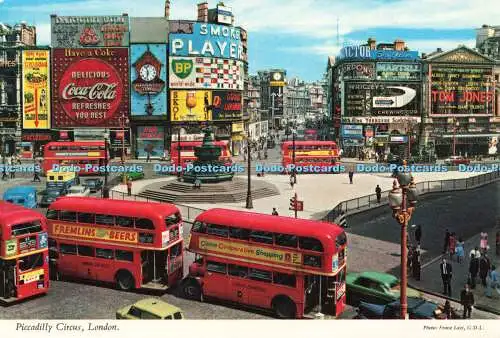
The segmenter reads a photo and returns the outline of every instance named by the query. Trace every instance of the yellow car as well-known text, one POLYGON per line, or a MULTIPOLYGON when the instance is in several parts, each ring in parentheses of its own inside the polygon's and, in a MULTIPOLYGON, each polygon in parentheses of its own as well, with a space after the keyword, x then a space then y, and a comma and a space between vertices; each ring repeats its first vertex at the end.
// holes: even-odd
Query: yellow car
POLYGON ((155 320, 172 319, 184 319, 184 315, 181 309, 155 298, 147 298, 139 301, 133 304, 120 309, 116 312, 116 319, 151 319, 155 320))

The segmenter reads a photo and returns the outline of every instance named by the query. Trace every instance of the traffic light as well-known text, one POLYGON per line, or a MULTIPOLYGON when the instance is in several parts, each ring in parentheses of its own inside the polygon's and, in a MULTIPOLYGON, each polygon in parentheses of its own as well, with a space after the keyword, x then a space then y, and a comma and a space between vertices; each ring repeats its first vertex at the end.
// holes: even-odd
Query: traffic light
POLYGON ((295 197, 291 197, 293 198, 290 198, 290 205, 289 209, 292 210, 296 210, 296 208, 297 202, 295 197))

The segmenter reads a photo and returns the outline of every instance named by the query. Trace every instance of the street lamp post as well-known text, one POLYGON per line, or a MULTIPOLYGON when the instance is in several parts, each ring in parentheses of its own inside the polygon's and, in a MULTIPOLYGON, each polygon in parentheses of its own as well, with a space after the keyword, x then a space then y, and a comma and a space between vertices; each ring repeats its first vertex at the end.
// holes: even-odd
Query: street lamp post
POLYGON ((124 164, 125 162, 125 125, 129 123, 129 121, 127 117, 126 118, 125 113, 122 113, 122 116, 119 118, 122 129, 122 148, 121 163, 124 164))
POLYGON ((104 140, 105 144, 105 166, 106 170, 105 171, 104 182, 104 186, 102 190, 102 197, 105 198, 109 198, 108 178, 108 169, 107 171, 109 158, 108 153, 108 140, 105 136, 104 140))
POLYGON ((459 122, 455 119, 453 119, 453 143, 452 152, 454 157, 456 154, 456 133, 459 126, 459 122))
MULTIPOLYGON (((398 184, 395 179, 393 187, 388 197, 390 206, 393 210, 393 216, 401 226, 401 274, 400 297, 400 302, 401 306, 400 311, 400 315, 401 319, 407 319, 407 232, 408 224, 414 210, 418 195, 413 176, 409 173, 405 172, 399 172, 397 176, 398 184)), ((405 170, 406 172, 406 162, 404 162, 405 170)))
POLYGON ((296 137, 296 131, 294 130, 292 130, 292 159, 293 167, 292 174, 294 182, 295 184, 296 182, 296 172, 295 168, 296 164, 296 143, 295 145, 296 137))
POLYGON ((181 145, 180 141, 181 137, 181 128, 180 125, 177 131, 177 153, 178 161, 177 166, 178 164, 177 171, 177 177, 178 181, 181 181, 182 168, 181 167, 181 145))
POLYGON ((247 142, 247 188, 246 207, 247 209, 251 209, 253 208, 253 204, 251 192, 251 154, 250 137, 250 133, 248 133, 247 142))

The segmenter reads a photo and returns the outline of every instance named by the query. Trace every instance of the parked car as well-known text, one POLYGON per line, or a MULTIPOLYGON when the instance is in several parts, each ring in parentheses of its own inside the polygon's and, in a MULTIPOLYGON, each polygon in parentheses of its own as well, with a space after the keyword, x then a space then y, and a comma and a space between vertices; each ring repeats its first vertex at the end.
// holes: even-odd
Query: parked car
POLYGON ((466 158, 462 156, 452 156, 444 160, 445 165, 451 165, 455 166, 460 164, 464 164, 466 165, 470 164, 470 159, 466 158))
POLYGON ((95 193, 102 189, 103 185, 103 181, 101 179, 97 178, 89 178, 91 179, 86 179, 83 185, 89 188, 89 189, 91 193, 95 193))
POLYGON ((132 180, 130 181, 138 180, 144 178, 144 172, 140 171, 136 171, 134 172, 124 173, 121 175, 121 179, 123 180, 123 176, 126 175, 127 175, 127 180, 132 180))
MULTIPOLYGON (((441 305, 419 298, 407 297, 408 308, 407 311, 409 319, 445 319, 446 317, 443 311, 445 309, 441 305)), ((356 319, 400 319, 400 302, 398 300, 391 303, 384 305, 368 303, 361 301, 359 305, 358 312, 356 319)))
MULTIPOLYGON (((379 272, 364 272, 360 273, 348 273, 346 279, 347 293, 347 303, 354 306, 358 305, 360 301, 376 304, 386 304, 399 299, 400 291, 400 282, 398 278, 390 274, 379 272)), ((407 288, 407 297, 421 297, 421 293, 415 289, 407 288)))
POLYGON ((74 186, 69 189, 67 195, 65 196, 74 197, 85 197, 90 195, 90 190, 88 187, 81 185, 77 185, 79 186, 74 186))
POLYGON ((53 188, 48 188, 42 196, 41 201, 37 204, 41 207, 47 207, 59 197, 63 196, 67 194, 67 190, 63 187, 64 188, 51 187, 53 188))
POLYGON ((147 298, 139 301, 133 304, 120 309, 116 313, 116 319, 151 319, 155 320, 164 319, 184 319, 184 315, 182 310, 159 299, 153 298, 147 298))
POLYGON ((16 186, 7 189, 3 195, 3 200, 7 202, 22 206, 26 208, 37 208, 37 191, 35 187, 31 186, 16 186))

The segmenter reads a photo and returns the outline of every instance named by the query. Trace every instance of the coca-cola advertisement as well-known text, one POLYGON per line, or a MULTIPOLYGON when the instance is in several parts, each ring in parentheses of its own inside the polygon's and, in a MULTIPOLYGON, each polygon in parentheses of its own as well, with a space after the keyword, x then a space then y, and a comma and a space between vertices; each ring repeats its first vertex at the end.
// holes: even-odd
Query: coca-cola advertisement
POLYGON ((124 116, 128 116, 129 106, 129 81, 128 48, 97 48, 71 49, 54 49, 52 54, 53 104, 53 126, 57 128, 74 127, 116 127, 123 128, 127 120, 124 116))

